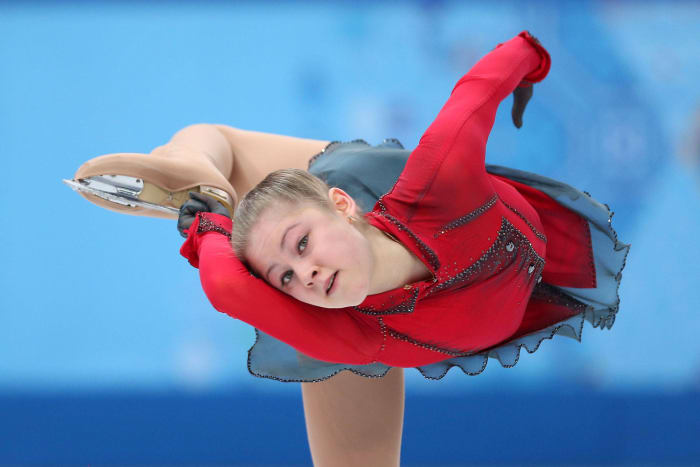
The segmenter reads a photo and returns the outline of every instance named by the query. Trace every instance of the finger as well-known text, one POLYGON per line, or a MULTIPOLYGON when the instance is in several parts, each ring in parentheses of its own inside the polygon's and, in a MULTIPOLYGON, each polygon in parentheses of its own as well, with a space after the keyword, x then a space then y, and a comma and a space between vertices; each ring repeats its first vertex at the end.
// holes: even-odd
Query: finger
POLYGON ((186 216, 180 215, 178 219, 176 227, 182 237, 186 238, 187 236, 186 232, 192 224, 194 217, 190 216, 186 216))
POLYGON ((513 95, 512 119, 514 124, 517 128, 521 128, 522 124, 522 118, 526 107, 533 93, 533 86, 528 86, 526 87, 519 87, 514 90, 513 95))
POLYGON ((198 212, 202 211, 209 212, 208 206, 204 203, 197 201, 193 200, 189 200, 182 205, 180 209, 180 215, 194 215, 198 212))
POLYGON ((193 204, 193 205, 188 206, 183 216, 183 217, 187 217, 191 219, 194 219, 198 213, 203 212, 210 212, 207 207, 203 205, 199 205, 199 206, 193 204))
POLYGON ((522 110, 514 103, 513 107, 512 108, 512 120, 516 128, 520 129, 522 126, 522 110))
POLYGON ((208 205, 213 198, 210 196, 201 193, 195 192, 189 192, 190 198, 194 200, 196 200, 205 204, 208 205))
POLYGON ((220 211, 219 206, 223 206, 216 199, 210 196, 200 193, 190 192, 190 196, 193 200, 197 200, 206 205, 206 211, 215 213, 220 211))

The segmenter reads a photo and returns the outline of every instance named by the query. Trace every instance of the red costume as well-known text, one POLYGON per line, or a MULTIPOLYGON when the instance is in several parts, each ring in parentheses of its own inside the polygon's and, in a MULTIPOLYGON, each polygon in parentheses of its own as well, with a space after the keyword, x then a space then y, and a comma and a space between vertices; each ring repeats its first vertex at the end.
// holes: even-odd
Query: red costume
POLYGON ((366 216, 371 224, 395 237, 429 267, 435 278, 367 297, 361 305, 343 309, 324 309, 298 302, 255 277, 235 258, 226 235, 231 231, 231 219, 202 212, 192 226, 181 253, 199 270, 203 288, 215 308, 247 323, 288 344, 304 354, 323 361, 353 364, 383 363, 390 366, 413 367, 482 352, 503 343, 546 328, 586 312, 587 304, 563 292, 560 287, 596 288, 596 270, 588 220, 536 188, 485 171, 485 147, 500 102, 518 86, 542 80, 547 75, 551 61, 545 49, 525 31, 488 54, 458 81, 449 99, 421 139, 392 190, 383 196, 366 216))

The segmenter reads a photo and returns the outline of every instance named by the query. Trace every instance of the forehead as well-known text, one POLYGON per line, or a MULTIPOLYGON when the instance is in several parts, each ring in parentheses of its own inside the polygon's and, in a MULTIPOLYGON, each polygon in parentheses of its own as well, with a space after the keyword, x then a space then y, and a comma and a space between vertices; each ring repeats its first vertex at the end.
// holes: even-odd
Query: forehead
MULTIPOLYGON (((289 203, 284 203, 265 210, 250 231, 249 241, 245 253, 246 258, 252 267, 259 272, 266 270, 268 264, 276 260, 281 255, 280 244, 286 231, 292 232, 296 231, 297 227, 305 227, 311 225, 324 225, 328 220, 328 213, 316 206, 308 204, 300 205, 293 205, 289 203)), ((286 237, 285 242, 290 241, 286 237)))

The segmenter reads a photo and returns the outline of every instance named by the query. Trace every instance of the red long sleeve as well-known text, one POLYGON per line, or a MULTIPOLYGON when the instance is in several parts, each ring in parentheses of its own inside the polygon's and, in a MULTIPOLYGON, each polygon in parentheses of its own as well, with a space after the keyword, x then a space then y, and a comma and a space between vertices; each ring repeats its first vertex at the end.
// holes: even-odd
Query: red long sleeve
POLYGON ((493 124, 498 106, 522 81, 537 82, 545 78, 550 68, 550 59, 547 51, 526 32, 522 33, 499 46, 484 57, 457 82, 449 98, 434 121, 422 136, 418 146, 412 153, 405 168, 394 187, 382 200, 389 210, 403 213, 402 221, 411 222, 416 226, 444 224, 484 204, 495 192, 485 170, 485 152, 487 140, 493 124), (453 204, 447 200, 460 200, 453 204))
POLYGON ((188 237, 181 249, 181 254, 187 258, 192 265, 199 268, 202 288, 215 309, 247 323, 284 342, 288 343, 306 355, 321 360, 339 363, 364 364, 373 362, 382 344, 382 334, 378 323, 373 319, 354 313, 349 309, 324 309, 298 302, 271 287, 262 280, 253 276, 235 256, 226 233, 231 231, 232 221, 225 216, 209 213, 200 213, 188 231, 188 237))

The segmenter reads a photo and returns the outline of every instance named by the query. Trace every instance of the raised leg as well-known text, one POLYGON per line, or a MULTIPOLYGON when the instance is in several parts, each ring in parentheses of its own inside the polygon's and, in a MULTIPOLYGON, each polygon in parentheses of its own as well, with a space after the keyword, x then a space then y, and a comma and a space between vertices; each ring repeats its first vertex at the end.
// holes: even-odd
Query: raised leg
POLYGON ((223 125, 214 125, 224 135, 230 145, 234 159, 234 166, 229 179, 235 190, 242 196, 249 191, 271 172, 283 168, 297 168, 306 170, 310 158, 324 149, 330 141, 308 139, 244 130, 223 125))
MULTIPOLYGON (((272 171, 283 168, 295 168, 306 169, 310 158, 325 148, 328 142, 243 130, 223 125, 197 124, 178 131, 168 143, 153 150, 150 155, 140 154, 125 154, 102 156, 82 165, 75 179, 100 174, 114 173, 146 178, 142 172, 150 157, 154 159, 150 167, 153 183, 171 190, 204 184, 212 185, 211 180, 216 178, 203 173, 193 176, 190 167, 214 170, 232 187, 239 199, 272 171), (178 163, 186 169, 178 169, 174 162, 178 163)), ((346 371, 320 383, 301 383, 309 445, 315 466, 399 466, 404 407, 404 384, 403 369, 394 368, 384 378, 370 379, 346 371)), ((87 196, 90 201, 107 208, 130 214, 154 216, 153 212, 113 205, 103 200, 87 196)))
POLYGON ((83 191, 79 193, 93 203, 105 208, 126 214, 156 217, 177 218, 177 210, 188 198, 188 191, 201 191, 216 198, 227 206, 232 213, 240 195, 245 194, 270 172, 277 169, 294 167, 305 169, 310 158, 324 148, 328 142, 237 129, 225 125, 195 124, 179 130, 167 143, 152 150, 150 154, 134 153, 109 154, 91 159, 82 165, 74 175, 75 180, 85 180, 106 175, 118 175, 131 178, 139 183, 143 182, 143 186, 138 195, 138 200, 174 209, 169 213, 138 206, 128 206, 104 199, 83 191))

